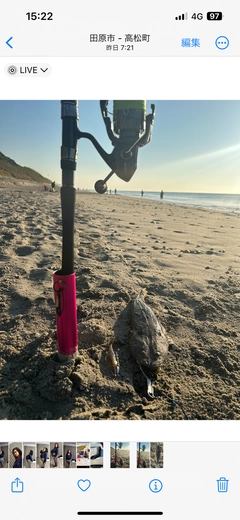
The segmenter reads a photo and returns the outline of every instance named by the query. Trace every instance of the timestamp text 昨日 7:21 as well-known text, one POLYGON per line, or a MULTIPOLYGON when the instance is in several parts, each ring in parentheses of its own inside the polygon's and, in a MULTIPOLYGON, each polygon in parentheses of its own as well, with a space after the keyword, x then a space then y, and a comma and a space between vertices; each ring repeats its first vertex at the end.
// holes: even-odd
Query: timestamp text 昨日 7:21
POLYGON ((129 51, 134 50, 134 46, 132 45, 121 45, 121 50, 129 51))

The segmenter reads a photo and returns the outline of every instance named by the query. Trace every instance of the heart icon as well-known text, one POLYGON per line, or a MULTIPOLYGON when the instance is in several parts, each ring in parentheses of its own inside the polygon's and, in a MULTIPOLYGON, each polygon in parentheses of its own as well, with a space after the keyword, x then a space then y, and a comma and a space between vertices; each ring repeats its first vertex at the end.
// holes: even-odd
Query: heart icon
POLYGON ((84 491, 83 492, 87 491, 90 487, 91 483, 90 480, 86 479, 85 480, 81 479, 79 480, 78 480, 77 484, 80 490, 84 491))

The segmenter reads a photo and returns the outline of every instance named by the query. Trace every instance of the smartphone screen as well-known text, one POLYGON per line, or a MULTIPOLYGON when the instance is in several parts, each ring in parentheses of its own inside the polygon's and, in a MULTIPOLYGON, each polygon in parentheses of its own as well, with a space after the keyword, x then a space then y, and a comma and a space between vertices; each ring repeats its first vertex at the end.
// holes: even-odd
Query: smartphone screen
POLYGON ((236 22, 240 10, 232 1, 218 5, 215 12, 206 0, 198 4, 173 2, 159 7, 157 1, 83 4, 71 0, 66 4, 49 0, 46 6, 37 0, 33 6, 26 0, 1 6, 0 85, 0 353, 0 486, 3 497, 0 510, 6 520, 16 514, 20 520, 49 518, 94 520, 98 517, 162 517, 167 520, 238 519, 239 401, 239 300, 240 158, 239 39, 236 22))

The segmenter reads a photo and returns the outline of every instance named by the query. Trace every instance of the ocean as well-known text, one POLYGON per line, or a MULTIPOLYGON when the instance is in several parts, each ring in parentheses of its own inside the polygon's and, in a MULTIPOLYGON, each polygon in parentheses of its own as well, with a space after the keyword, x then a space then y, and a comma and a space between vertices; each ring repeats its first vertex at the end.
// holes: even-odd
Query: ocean
MULTIPOLYGON (((189 206, 206 209, 220 211, 229 212, 240 213, 240 195, 226 194, 209 194, 193 193, 171 192, 164 192, 164 196, 160 203, 176 204, 184 206, 189 206)), ((160 192, 149 192, 145 191, 142 198, 146 199, 160 202, 160 192)), ((137 198, 141 198, 141 191, 122 191, 118 190, 116 194, 137 198)), ((112 190, 112 194, 114 194, 114 190, 112 190)))

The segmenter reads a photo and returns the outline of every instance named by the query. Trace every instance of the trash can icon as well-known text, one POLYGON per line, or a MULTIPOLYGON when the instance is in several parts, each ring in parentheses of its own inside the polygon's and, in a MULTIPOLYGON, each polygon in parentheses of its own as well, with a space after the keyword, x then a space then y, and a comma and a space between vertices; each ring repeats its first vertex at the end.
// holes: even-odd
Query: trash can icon
POLYGON ((228 492, 228 484, 229 480, 228 480, 224 477, 220 477, 217 481, 218 492, 222 493, 223 492, 228 492))

